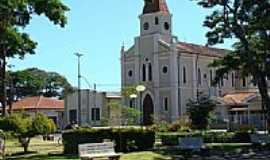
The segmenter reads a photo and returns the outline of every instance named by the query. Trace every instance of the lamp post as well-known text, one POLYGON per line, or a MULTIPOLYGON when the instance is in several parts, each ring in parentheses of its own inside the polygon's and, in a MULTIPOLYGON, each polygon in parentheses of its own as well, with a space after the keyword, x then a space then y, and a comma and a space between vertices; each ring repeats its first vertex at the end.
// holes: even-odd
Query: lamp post
MULTIPOLYGON (((142 91, 143 93, 146 89, 147 88, 143 85, 139 85, 136 87, 136 91, 139 93, 140 99, 139 97, 140 103, 139 101, 140 105, 140 112, 143 113, 142 98, 142 91)), ((141 126, 143 122, 143 119, 141 115, 140 120, 141 126)))
POLYGON ((75 57, 76 55, 78 59, 78 124, 80 127, 81 123, 81 76, 82 78, 81 74, 80 63, 80 58, 84 55, 79 53, 74 53, 75 57))

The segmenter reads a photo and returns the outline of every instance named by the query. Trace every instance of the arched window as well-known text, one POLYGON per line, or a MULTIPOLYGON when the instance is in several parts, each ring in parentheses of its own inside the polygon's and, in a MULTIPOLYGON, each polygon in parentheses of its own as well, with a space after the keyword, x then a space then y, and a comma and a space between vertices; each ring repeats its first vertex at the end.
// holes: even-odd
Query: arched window
POLYGON ((151 63, 149 63, 148 68, 148 80, 151 81, 152 81, 152 68, 151 63))
POLYGON ((169 106, 167 105, 169 105, 168 102, 168 97, 164 97, 163 102, 163 106, 165 111, 168 111, 169 106))
POLYGON ((187 68, 183 67, 183 82, 185 85, 187 81, 186 76, 186 69, 187 68))
POLYGON ((159 23, 159 18, 157 17, 155 17, 155 25, 158 25, 159 23))
POLYGON ((134 103, 132 102, 134 102, 132 98, 129 102, 129 107, 132 108, 133 108, 134 104, 133 106, 134 103))
POLYGON ((146 68, 145 64, 143 64, 142 73, 143 77, 143 81, 146 81, 146 68))
POLYGON ((200 86, 202 81, 200 80, 202 80, 201 77, 201 71, 199 67, 198 72, 198 83, 200 86))

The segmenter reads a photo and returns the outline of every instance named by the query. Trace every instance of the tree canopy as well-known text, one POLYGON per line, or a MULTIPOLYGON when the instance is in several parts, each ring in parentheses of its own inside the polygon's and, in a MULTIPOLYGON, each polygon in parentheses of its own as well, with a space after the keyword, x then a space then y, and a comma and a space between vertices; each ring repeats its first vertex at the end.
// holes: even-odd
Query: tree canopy
POLYGON ((3 131, 12 133, 15 137, 17 137, 19 141, 24 148, 24 152, 27 152, 30 141, 30 139, 36 135, 39 135, 52 133, 56 131, 56 127, 53 121, 41 113, 38 113, 33 117, 23 112, 21 113, 16 113, 12 114, 8 117, 0 118, 0 127, 3 131))
POLYGON ((0 34, 2 42, 6 51, 6 56, 9 57, 20 56, 18 57, 22 58, 27 54, 34 54, 37 43, 33 41, 27 33, 23 32, 20 28, 24 28, 29 24, 35 14, 40 16, 43 15, 46 17, 56 25, 63 27, 67 24, 67 19, 65 13, 70 9, 65 5, 63 4, 61 0, 0 0, 0 26, 1 34, 0 34))
POLYGON ((269 78, 270 72, 270 8, 270 0, 196 0, 192 0, 198 2, 199 5, 212 11, 210 15, 205 18, 204 26, 209 27, 209 31, 206 35, 209 45, 214 45, 219 43, 223 43, 225 39, 234 39, 237 41, 233 46, 234 50, 223 58, 215 61, 211 66, 218 68, 216 77, 216 81, 223 77, 223 75, 231 71, 239 71, 242 77, 248 76, 252 76, 256 85, 257 85, 262 98, 262 107, 268 109, 268 119, 270 122, 270 98, 268 92, 267 78, 269 78))
POLYGON ((46 71, 35 68, 31 68, 20 71, 12 72, 7 73, 11 83, 12 82, 11 87, 8 88, 13 88, 15 91, 13 96, 17 99, 18 99, 29 96, 39 96, 41 95, 47 97, 57 97, 61 99, 65 97, 67 94, 72 92, 73 88, 70 83, 69 83, 65 77, 55 72, 46 72, 46 71))

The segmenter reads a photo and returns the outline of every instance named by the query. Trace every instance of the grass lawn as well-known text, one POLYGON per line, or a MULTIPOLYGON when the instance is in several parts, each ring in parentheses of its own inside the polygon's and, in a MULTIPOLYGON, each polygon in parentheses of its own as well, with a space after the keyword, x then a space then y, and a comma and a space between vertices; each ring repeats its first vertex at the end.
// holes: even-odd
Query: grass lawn
MULTIPOLYGON (((16 139, 7 141, 6 146, 6 155, 7 153, 6 159, 13 160, 79 160, 79 158, 75 156, 67 156, 61 155, 63 149, 62 145, 60 145, 56 142, 43 141, 41 138, 33 138, 30 143, 29 150, 31 153, 24 155, 23 153, 22 155, 23 149, 20 145, 16 139)), ((160 154, 149 151, 147 152, 137 152, 123 155, 120 160, 170 160, 170 157, 161 155, 160 154)))

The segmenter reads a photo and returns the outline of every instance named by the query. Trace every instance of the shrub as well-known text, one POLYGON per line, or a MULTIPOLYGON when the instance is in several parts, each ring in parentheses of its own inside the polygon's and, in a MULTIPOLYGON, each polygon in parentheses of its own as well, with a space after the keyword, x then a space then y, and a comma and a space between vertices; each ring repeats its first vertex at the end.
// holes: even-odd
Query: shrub
POLYGON ((176 133, 161 133, 157 136, 162 139, 161 140, 163 145, 171 146, 178 145, 178 139, 181 137, 188 137, 186 136, 192 137, 201 136, 203 139, 205 143, 250 143, 250 138, 249 133, 245 132, 202 132, 204 133, 198 132, 187 133, 181 132, 183 133, 180 132, 176 133))
POLYGON ((118 152, 137 151, 141 151, 153 148, 153 147, 155 140, 155 132, 147 129, 143 129, 139 128, 139 129, 132 128, 112 129, 113 128, 105 129, 97 129, 83 128, 79 128, 81 129, 71 130, 67 131, 63 133, 63 137, 64 151, 65 154, 77 154, 78 152, 78 146, 79 144, 90 143, 101 143, 105 140, 103 139, 108 139, 115 142, 115 150, 118 152))
POLYGON ((40 113, 38 113, 35 117, 31 117, 31 116, 24 113, 13 113, 11 115, 0 120, 0 129, 1 129, 5 132, 11 132, 19 141, 24 150, 25 153, 28 152, 28 148, 31 138, 37 135, 41 134, 45 134, 52 131, 51 128, 52 123, 50 121, 46 116, 40 113), (47 129, 49 128, 50 130, 47 129))
POLYGON ((197 99, 190 99, 186 106, 188 106, 187 111, 190 117, 193 129, 207 129, 208 126, 210 121, 210 114, 214 109, 216 105, 214 101, 213 101, 207 96, 200 95, 197 99))
POLYGON ((161 122, 157 124, 153 124, 150 128, 152 130, 156 132, 168 132, 169 128, 169 126, 168 122, 167 122, 163 120, 164 121, 159 121, 161 122))

